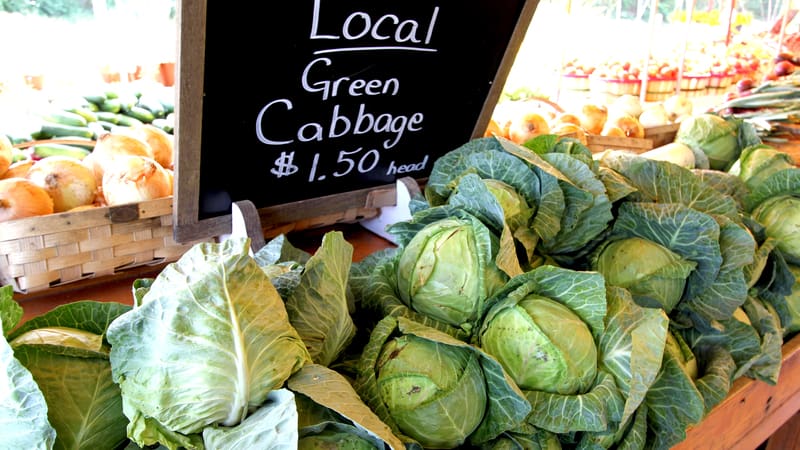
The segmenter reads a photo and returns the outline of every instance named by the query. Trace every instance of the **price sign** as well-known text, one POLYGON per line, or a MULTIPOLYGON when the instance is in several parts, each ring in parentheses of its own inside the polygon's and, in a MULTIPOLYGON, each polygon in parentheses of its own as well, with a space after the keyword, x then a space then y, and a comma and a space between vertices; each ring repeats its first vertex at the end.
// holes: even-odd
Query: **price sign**
POLYGON ((285 223, 360 207, 383 207, 374 192, 391 188, 400 176, 425 180, 436 158, 483 133, 537 2, 518 0, 427 1, 411 0, 366 1, 298 0, 290 2, 253 2, 241 5, 222 2, 180 2, 180 45, 176 88, 178 99, 175 234, 178 241, 228 233, 232 201, 249 200, 259 209, 263 222, 285 223))

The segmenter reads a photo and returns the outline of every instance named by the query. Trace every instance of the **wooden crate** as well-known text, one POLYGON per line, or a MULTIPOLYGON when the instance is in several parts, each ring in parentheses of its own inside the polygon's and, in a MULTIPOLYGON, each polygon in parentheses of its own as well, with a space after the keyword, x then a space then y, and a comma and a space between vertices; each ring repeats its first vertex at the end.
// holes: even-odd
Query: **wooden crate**
POLYGON ((603 151, 607 149, 628 150, 637 153, 641 153, 674 141, 679 124, 670 124, 656 127, 646 127, 644 138, 631 138, 610 136, 592 135, 587 136, 587 146, 595 153, 603 151))
POLYGON ((112 275, 137 267, 160 264, 176 260, 196 242, 180 244, 173 240, 172 213, 172 196, 140 203, 98 208, 76 212, 67 212, 10 221, 0 224, 0 283, 12 285, 16 292, 29 293, 97 277, 112 275))
POLYGON ((653 148, 659 147, 665 145, 674 141, 680 124, 678 123, 664 125, 651 127, 645 127, 645 138, 651 140, 653 144, 653 148))
POLYGON ((641 153, 654 148, 652 140, 648 139, 611 136, 591 135, 587 135, 587 147, 594 153, 602 152, 608 149, 621 150, 628 150, 637 153, 641 153))

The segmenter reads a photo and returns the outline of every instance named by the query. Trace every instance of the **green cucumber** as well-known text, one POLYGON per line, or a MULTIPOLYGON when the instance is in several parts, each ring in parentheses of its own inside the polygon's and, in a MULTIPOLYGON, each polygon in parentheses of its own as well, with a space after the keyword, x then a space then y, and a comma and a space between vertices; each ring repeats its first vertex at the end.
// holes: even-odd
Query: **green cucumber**
POLYGON ((81 127, 61 124, 50 122, 44 122, 41 126, 41 136, 53 137, 74 136, 78 136, 88 138, 90 139, 94 137, 94 131, 87 127, 81 127))
POLYGON ((121 109, 122 105, 119 99, 114 98, 112 99, 106 99, 103 103, 99 105, 100 111, 104 111, 108 112, 119 113, 121 109))
POLYGON ((103 120, 99 120, 96 123, 100 124, 105 131, 109 131, 113 129, 114 127, 118 126, 118 121, 116 122, 107 121, 103 120))
POLYGON ((51 156, 67 156, 79 159, 84 159, 90 152, 88 149, 66 144, 48 143, 46 144, 38 144, 33 147, 33 154, 38 158, 45 158, 51 156))
POLYGON ((174 129, 174 128, 171 122, 164 118, 157 118, 153 120, 152 125, 157 127, 168 133, 173 133, 174 129))
POLYGON ((80 127, 85 127, 89 122, 81 115, 65 110, 54 110, 48 112, 43 115, 43 118, 47 121, 59 124, 80 127))
POLYGON ((115 113, 107 111, 97 111, 96 114, 98 120, 112 123, 116 124, 119 121, 117 112, 115 113))
POLYGON ((57 142, 63 144, 83 148, 87 150, 93 150, 95 143, 93 138, 87 138, 83 136, 60 136, 56 139, 67 141, 68 140, 70 142, 57 142), (82 142, 85 141, 85 143, 82 142))
POLYGON ((77 114, 81 116, 85 119, 87 123, 97 121, 97 114, 88 107, 84 106, 68 108, 65 111, 77 114))
POLYGON ((135 107, 138 101, 138 97, 132 94, 123 94, 118 97, 120 104, 120 112, 126 113, 131 110, 131 108, 135 107))
POLYGON ((14 147, 12 147, 12 158, 11 162, 12 164, 19 161, 23 161, 29 159, 29 155, 24 151, 18 148, 14 147))
POLYGON ((144 122, 135 117, 129 115, 123 114, 117 114, 117 118, 118 120, 117 124, 121 126, 138 126, 143 124, 144 122))
POLYGON ((107 99, 106 95, 101 93, 97 94, 91 94, 83 95, 83 98, 89 102, 91 104, 93 104, 99 106, 103 104, 107 99))
POLYGON ((152 96, 145 94, 139 98, 137 106, 141 107, 150 111, 155 118, 162 118, 166 116, 166 112, 161 102, 156 98, 152 96))
POLYGON ((126 116, 132 117, 144 123, 150 123, 155 117, 153 113, 149 110, 142 107, 136 106, 131 106, 125 113, 126 116))

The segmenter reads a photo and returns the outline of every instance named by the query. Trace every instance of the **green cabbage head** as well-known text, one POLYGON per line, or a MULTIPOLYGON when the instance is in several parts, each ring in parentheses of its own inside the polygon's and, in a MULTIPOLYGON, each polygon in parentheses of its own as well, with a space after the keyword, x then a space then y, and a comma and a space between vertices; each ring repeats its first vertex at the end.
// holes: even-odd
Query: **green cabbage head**
POLYGON ((734 124, 715 114, 709 113, 704 113, 688 117, 681 122, 677 132, 675 141, 686 145, 693 149, 702 151, 708 158, 710 169, 726 171, 739 158, 738 130, 734 124))
POLYGON ((753 189, 765 181, 774 174, 782 170, 796 168, 790 155, 764 144, 747 147, 743 150, 739 159, 739 178, 743 180, 748 188, 753 189))
POLYGON ((592 260, 592 268, 602 274, 610 285, 622 287, 629 290, 638 304, 647 307, 661 307, 669 314, 681 299, 688 277, 696 266, 695 262, 685 259, 658 243, 638 237, 630 237, 609 242, 597 252, 592 260))
POLYGON ((298 441, 297 450, 377 450, 377 447, 369 441, 354 434, 334 429, 326 429, 317 434, 301 437, 298 441))
POLYGON ((391 339, 384 344, 377 360, 377 384, 380 395, 401 431, 416 440, 426 448, 454 448, 463 444, 481 422, 487 407, 487 388, 478 355, 469 349, 432 341, 410 334, 406 334, 391 339))
POLYGON ((455 218, 447 218, 429 224, 416 233, 404 249, 397 264, 397 285, 400 297, 405 304, 417 312, 454 326, 461 326, 475 321, 481 311, 485 300, 491 293, 491 289, 501 285, 505 281, 504 276, 494 263, 484 259, 485 251, 472 221, 455 218))
POLYGON ((766 200, 754 209, 751 214, 754 219, 765 226, 765 231, 767 235, 774 238, 778 241, 777 246, 782 252, 787 261, 796 264, 800 263, 800 198, 790 195, 779 195, 766 200))
POLYGON ((536 294, 529 294, 513 307, 503 309, 484 324, 481 336, 481 347, 488 353, 496 358, 521 389, 542 391, 561 394, 576 394, 586 392, 593 385, 597 372, 597 348, 591 332, 586 323, 566 306, 559 302, 536 294))

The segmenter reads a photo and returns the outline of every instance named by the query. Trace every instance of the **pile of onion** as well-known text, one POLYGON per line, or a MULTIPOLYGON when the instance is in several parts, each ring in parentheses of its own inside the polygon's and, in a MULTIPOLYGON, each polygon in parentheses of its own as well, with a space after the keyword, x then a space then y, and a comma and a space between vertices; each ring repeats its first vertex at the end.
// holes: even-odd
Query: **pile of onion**
POLYGON ((97 193, 97 187, 94 172, 77 158, 65 156, 49 156, 34 163, 27 171, 26 178, 45 190, 53 200, 53 212, 63 212, 81 206, 92 204, 95 200, 97 193))
POLYGON ((14 220, 23 218, 50 214, 54 212, 53 204, 53 200, 45 190, 28 179, 22 178, 7 178, 0 180, 0 221, 14 220))
POLYGON ((121 155, 112 159, 104 168, 102 191, 105 202, 110 206, 128 203, 133 203, 165 197, 172 195, 172 176, 169 170, 160 165, 155 159, 146 156, 130 155, 121 155))

